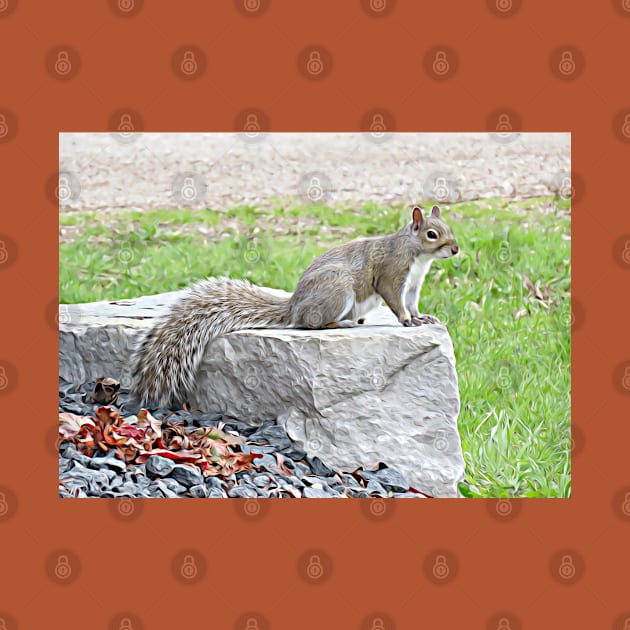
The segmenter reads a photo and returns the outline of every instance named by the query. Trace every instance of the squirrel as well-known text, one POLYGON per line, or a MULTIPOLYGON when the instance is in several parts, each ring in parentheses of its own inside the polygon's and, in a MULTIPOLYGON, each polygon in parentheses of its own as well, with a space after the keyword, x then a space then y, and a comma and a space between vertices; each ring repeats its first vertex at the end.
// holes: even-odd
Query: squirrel
POLYGON ((136 352, 133 370, 132 395, 143 404, 154 401, 163 406, 186 402, 189 395, 194 391, 196 375, 209 340, 233 331, 257 328, 293 328, 304 329, 345 328, 364 323, 365 315, 384 300, 403 326, 416 326, 439 323, 436 318, 418 313, 418 298, 425 277, 434 259, 444 259, 457 255, 459 248, 451 229, 440 217, 440 208, 434 206, 430 215, 423 218, 421 207, 415 206, 412 211, 412 220, 404 227, 391 235, 358 239, 333 248, 314 259, 302 275, 291 297, 277 296, 244 280, 208 278, 194 285, 145 336, 136 352))

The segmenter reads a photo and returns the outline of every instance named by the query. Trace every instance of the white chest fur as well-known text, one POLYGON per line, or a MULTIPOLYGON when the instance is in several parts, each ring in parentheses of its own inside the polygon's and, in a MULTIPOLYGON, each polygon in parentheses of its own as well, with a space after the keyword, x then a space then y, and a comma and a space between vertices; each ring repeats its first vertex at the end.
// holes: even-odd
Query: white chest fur
POLYGON ((419 256, 412 264, 403 287, 402 295, 403 301, 408 308, 416 308, 420 291, 426 275, 429 270, 433 259, 425 256, 419 256))

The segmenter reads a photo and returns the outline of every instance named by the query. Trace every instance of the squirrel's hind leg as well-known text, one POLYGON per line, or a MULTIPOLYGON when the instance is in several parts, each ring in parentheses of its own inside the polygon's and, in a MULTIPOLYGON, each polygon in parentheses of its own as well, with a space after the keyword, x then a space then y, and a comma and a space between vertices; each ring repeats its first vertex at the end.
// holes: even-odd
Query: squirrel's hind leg
POLYGON ((303 277, 291 299, 290 310, 293 326, 297 328, 316 329, 354 326, 355 322, 350 319, 356 301, 351 274, 342 274, 336 269, 323 268, 313 271, 303 277))

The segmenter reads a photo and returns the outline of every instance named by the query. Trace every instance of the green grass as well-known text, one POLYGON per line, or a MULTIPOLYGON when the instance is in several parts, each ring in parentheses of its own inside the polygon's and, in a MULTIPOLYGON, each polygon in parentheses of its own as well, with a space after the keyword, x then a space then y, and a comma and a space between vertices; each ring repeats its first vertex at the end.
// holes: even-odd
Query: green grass
MULTIPOLYGON (((434 263, 420 297, 420 312, 435 315, 449 327, 456 353, 461 400, 459 424, 466 463, 466 495, 489 497, 566 497, 570 495, 570 207, 562 198, 538 198, 517 202, 494 199, 443 206, 443 218, 452 225, 461 249, 460 257, 434 263), (540 301, 524 282, 526 274, 544 297, 540 301)), ((120 299, 179 289, 205 276, 228 275, 291 291, 311 260, 331 246, 354 238, 393 232, 408 220, 406 209, 368 204, 359 210, 318 206, 278 207, 264 211, 249 206, 219 211, 162 210, 141 212, 69 213, 61 214, 60 293, 62 303, 120 299)))

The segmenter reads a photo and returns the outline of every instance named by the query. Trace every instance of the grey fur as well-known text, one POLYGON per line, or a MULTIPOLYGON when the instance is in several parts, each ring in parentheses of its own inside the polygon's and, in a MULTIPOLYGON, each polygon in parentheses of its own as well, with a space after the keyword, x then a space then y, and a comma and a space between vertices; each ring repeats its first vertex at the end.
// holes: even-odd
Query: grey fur
POLYGON ((432 214, 424 219, 419 208, 414 208, 412 221, 396 233, 385 236, 356 240, 334 248, 316 258, 307 268, 290 298, 275 296, 243 280, 208 279, 195 284, 147 334, 136 353, 132 391, 140 402, 156 401, 162 406, 185 401, 194 390, 196 375, 209 339, 237 330, 259 328, 298 328, 311 329, 352 326, 366 314, 360 309, 376 294, 384 299, 401 323, 407 326, 416 326, 428 321, 419 315, 416 303, 410 310, 405 304, 410 291, 419 292, 420 286, 409 287, 410 271, 415 262, 430 260, 449 257, 458 253, 458 247, 450 227, 439 218, 439 210, 435 206, 432 214))

